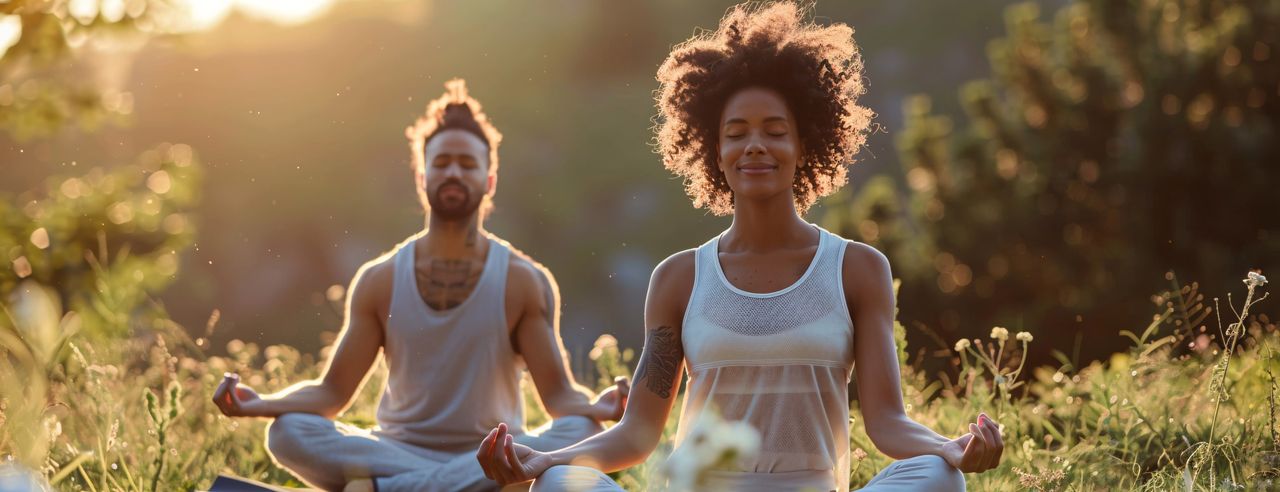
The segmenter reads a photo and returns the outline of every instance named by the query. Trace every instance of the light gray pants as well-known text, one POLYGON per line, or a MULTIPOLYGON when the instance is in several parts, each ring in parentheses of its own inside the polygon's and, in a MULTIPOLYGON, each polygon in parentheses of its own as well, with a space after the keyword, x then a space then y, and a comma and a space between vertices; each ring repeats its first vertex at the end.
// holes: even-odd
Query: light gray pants
MULTIPOLYGON (((940 457, 931 454, 893 462, 879 472, 861 491, 868 492, 954 492, 965 490, 965 480, 961 472, 948 464, 940 457)), ((624 490, 605 474, 593 468, 578 466, 556 466, 547 470, 534 482, 531 492, 616 492, 624 490)), ((736 492, 745 492, 753 490, 786 490, 775 483, 764 484, 756 483, 757 487, 747 484, 742 487, 730 487, 736 492)))
MULTIPOLYGON (((321 489, 341 491, 349 481, 364 478, 375 478, 379 492, 415 491, 434 492, 494 491, 499 489, 498 485, 485 477, 475 457, 476 449, 444 452, 404 443, 373 432, 311 414, 289 413, 277 417, 269 426, 267 432, 267 449, 278 464, 309 484, 321 489)), ((601 431, 602 426, 588 417, 570 416, 561 418, 529 433, 514 437, 515 441, 538 450, 547 451, 569 446, 601 431)))

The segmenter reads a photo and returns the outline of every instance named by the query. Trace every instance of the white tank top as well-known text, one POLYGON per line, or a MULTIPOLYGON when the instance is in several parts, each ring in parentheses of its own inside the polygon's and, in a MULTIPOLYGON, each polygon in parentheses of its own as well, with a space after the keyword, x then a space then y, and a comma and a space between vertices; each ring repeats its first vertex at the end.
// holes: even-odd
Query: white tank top
POLYGON ((817 251, 805 273, 793 285, 772 293, 751 293, 736 288, 727 279, 718 260, 718 244, 722 234, 696 249, 694 284, 683 324, 682 339, 689 378, 675 443, 678 449, 703 410, 714 408, 724 420, 744 421, 761 432, 761 450, 755 458, 739 460, 732 469, 717 472, 711 479, 733 490, 797 490, 801 488, 847 491, 849 471, 849 408, 848 389, 853 363, 853 327, 843 291, 842 270, 846 241, 815 225, 820 237, 817 251), (785 485, 777 480, 786 477, 785 485))
POLYGON ((446 311, 438 311, 428 306, 420 297, 415 271, 414 236, 399 247, 394 258, 394 284, 388 319, 385 327, 384 352, 389 371, 386 388, 377 410, 379 433, 403 442, 444 451, 471 451, 500 422, 506 422, 514 435, 523 433, 524 405, 520 384, 523 362, 511 346, 505 308, 505 292, 510 251, 503 241, 491 239, 482 274, 470 296, 459 305, 446 311))

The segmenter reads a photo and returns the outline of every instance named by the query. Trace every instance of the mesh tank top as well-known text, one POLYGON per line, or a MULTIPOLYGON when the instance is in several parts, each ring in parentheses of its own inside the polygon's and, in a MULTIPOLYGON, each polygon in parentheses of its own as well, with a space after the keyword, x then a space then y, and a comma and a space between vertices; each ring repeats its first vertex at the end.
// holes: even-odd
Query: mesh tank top
POLYGON ((420 297, 415 272, 414 236, 398 248, 394 258, 394 283, 391 304, 385 330, 384 352, 389 371, 386 387, 376 413, 380 434, 418 446, 445 451, 470 451, 500 422, 506 422, 514 435, 523 433, 524 411, 520 380, 523 362, 514 351, 509 340, 505 306, 505 292, 510 251, 502 241, 491 239, 482 274, 470 296, 459 305, 446 311, 433 310, 420 297))
POLYGON ((819 246, 805 273, 793 285, 772 293, 750 293, 734 287, 725 276, 718 259, 718 244, 722 234, 696 249, 694 285, 683 323, 682 335, 689 380, 676 438, 678 448, 703 410, 715 409, 723 419, 745 421, 761 433, 761 451, 752 459, 738 460, 733 469, 716 472, 712 479, 731 490, 793 490, 801 488, 848 491, 849 464, 849 411, 848 388, 853 362, 853 326, 844 295, 841 275, 846 241, 815 225, 819 232, 819 246))

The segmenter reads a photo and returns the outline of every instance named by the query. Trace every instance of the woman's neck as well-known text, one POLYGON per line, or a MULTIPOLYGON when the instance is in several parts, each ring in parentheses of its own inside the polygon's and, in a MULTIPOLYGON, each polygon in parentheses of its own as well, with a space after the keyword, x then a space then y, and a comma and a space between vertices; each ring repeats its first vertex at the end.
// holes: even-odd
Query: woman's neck
POLYGON ((765 200, 755 201, 735 200, 733 222, 721 242, 721 251, 752 252, 763 253, 783 249, 806 247, 816 243, 817 231, 797 213, 792 195, 788 193, 765 200))

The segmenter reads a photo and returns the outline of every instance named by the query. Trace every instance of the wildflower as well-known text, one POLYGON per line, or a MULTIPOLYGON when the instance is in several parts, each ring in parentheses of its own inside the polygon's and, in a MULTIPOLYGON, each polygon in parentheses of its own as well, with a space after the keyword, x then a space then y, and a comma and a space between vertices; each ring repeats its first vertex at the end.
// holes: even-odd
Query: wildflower
POLYGON ((590 360, 598 360, 607 350, 616 350, 618 343, 615 337, 608 334, 604 334, 597 339, 588 355, 590 360))
POLYGON ((761 445, 759 432, 747 423, 738 421, 726 421, 713 412, 704 412, 697 421, 681 446, 674 451, 664 465, 663 472, 669 479, 670 490, 684 492, 704 489, 707 472, 724 467, 743 459, 749 459, 758 453, 761 445))
POLYGON ((993 327, 989 337, 997 340, 1004 341, 1008 339, 1008 330, 1003 327, 993 327))
POLYGON ((968 339, 961 339, 956 342, 955 347, 955 352, 962 352, 966 349, 970 347, 971 343, 968 339))
POLYGON ((1267 282, 1267 278, 1256 271, 1250 271, 1247 277, 1243 281, 1247 287, 1253 288, 1265 285, 1267 282))
POLYGON ((1033 335, 1028 332, 1018 332, 1015 336, 1017 340, 1028 343, 1033 340, 1033 335))

